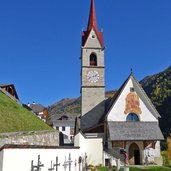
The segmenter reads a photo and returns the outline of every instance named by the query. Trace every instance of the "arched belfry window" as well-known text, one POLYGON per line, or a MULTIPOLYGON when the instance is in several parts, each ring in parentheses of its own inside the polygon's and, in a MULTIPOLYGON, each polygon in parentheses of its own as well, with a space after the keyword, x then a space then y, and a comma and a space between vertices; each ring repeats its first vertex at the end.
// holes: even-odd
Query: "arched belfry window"
POLYGON ((90 56, 90 66, 97 66, 97 58, 96 54, 92 53, 90 56))
POLYGON ((136 115, 138 114, 132 113, 131 113, 127 116, 126 121, 129 121, 136 122, 140 121, 138 116, 136 115))

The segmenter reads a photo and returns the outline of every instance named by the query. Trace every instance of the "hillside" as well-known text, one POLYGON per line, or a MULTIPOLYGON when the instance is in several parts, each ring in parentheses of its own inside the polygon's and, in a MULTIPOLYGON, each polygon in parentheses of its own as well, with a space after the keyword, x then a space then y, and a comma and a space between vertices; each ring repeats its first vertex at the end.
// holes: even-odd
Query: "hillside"
POLYGON ((0 91, 0 133, 5 132, 9 132, 28 131, 33 131, 44 130, 48 130, 53 129, 50 127, 38 118, 32 113, 23 107, 19 104, 12 100, 7 96, 5 95, 0 91))
POLYGON ((72 99, 66 98, 68 99, 63 99, 60 101, 48 107, 49 115, 51 116, 57 114, 80 114, 80 98, 70 98, 72 99))
MULTIPOLYGON (((62 100, 48 107, 49 114, 50 116, 58 114, 79 114, 81 113, 80 106, 80 98, 65 98, 67 99, 62 99, 62 100)), ((106 93, 106 97, 112 97, 116 91, 107 91, 106 93)))
POLYGON ((145 78, 140 82, 145 91, 150 98, 153 103, 160 114, 162 118, 160 120, 160 126, 162 130, 162 132, 166 135, 171 132, 171 67, 168 68, 162 72, 159 73, 145 78))

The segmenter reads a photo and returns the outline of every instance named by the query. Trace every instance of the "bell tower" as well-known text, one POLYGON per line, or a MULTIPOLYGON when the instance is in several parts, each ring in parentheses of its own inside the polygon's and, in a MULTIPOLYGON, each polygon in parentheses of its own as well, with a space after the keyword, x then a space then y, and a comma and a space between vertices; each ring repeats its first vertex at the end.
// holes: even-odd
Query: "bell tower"
POLYGON ((95 7, 94 0, 91 0, 91 4, 89 18, 87 29, 87 30, 82 32, 82 36, 81 57, 81 112, 82 116, 88 113, 93 111, 94 112, 98 115, 102 115, 104 113, 105 107, 104 102, 105 98, 105 94, 104 73, 104 48, 103 33, 98 31, 98 27, 97 25, 95 7))

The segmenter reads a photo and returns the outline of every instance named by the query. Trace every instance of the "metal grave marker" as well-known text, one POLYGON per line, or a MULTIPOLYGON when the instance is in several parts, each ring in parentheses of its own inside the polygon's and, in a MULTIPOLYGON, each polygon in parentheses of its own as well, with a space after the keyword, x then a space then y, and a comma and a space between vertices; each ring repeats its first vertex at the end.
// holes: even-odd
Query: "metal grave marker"
POLYGON ((44 163, 43 165, 40 160, 40 155, 38 155, 38 161, 37 165, 34 165, 33 163, 33 159, 31 162, 31 171, 41 171, 41 168, 44 167, 44 163))
POLYGON ((52 166, 54 166, 55 169, 56 167, 56 171, 58 171, 58 167, 60 166, 60 163, 58 163, 58 157, 56 157, 56 163, 52 166))
POLYGON ((54 168, 51 160, 51 165, 49 169, 48 167, 48 171, 54 171, 54 168))

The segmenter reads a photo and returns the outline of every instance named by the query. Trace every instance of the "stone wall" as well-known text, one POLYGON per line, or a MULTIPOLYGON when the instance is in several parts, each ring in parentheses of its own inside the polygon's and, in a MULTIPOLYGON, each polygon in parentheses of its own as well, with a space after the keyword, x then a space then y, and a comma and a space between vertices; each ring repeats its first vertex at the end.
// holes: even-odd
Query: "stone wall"
POLYGON ((24 132, 6 133, 1 133, 0 136, 0 147, 1 147, 6 144, 12 144, 29 145, 35 145, 52 146, 58 146, 59 144, 59 132, 57 131, 32 131, 28 132, 24 132))

